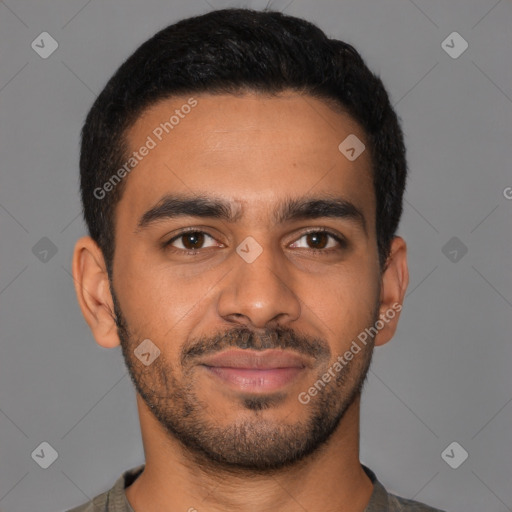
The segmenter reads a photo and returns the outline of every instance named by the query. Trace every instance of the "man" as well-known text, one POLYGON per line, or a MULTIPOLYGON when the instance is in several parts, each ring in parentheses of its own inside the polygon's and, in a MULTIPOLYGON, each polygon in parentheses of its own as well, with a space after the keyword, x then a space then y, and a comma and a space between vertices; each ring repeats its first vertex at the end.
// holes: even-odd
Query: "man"
POLYGON ((111 489, 75 510, 157 512, 280 511, 374 512, 387 511, 435 511, 428 506, 387 493, 372 471, 359 462, 359 402, 374 348, 392 339, 408 282, 405 241, 395 234, 400 219, 407 167, 402 132, 381 81, 370 72, 355 49, 342 41, 330 40, 314 24, 276 12, 228 8, 177 22, 143 44, 119 69, 96 100, 83 128, 80 167, 84 214, 90 235, 77 241, 72 264, 79 304, 99 346, 121 348, 136 391, 146 464, 125 472, 111 489))

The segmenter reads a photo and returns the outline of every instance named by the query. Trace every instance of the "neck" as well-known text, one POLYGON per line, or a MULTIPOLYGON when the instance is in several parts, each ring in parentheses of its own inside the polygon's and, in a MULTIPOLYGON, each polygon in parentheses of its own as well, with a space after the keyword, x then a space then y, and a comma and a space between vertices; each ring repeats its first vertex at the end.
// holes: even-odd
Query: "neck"
POLYGON ((359 424, 360 396, 355 400, 347 410, 338 427, 328 441, 312 454, 292 467, 263 474, 231 471, 209 464, 203 464, 165 431, 147 408, 143 400, 137 395, 146 462, 144 471, 126 491, 127 497, 135 512, 146 511, 170 512, 178 510, 194 512, 223 512, 227 510, 235 512, 290 512, 298 510, 322 510, 326 512, 363 512, 371 496, 373 485, 361 466, 359 460, 359 424))

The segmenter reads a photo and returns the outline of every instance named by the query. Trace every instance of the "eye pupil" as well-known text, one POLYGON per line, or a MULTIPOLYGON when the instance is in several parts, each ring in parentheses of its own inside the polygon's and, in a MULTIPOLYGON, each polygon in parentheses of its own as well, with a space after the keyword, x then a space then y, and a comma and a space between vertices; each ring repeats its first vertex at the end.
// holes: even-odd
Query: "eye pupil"
POLYGON ((314 247, 315 248, 324 248, 327 243, 328 235, 325 233, 318 232, 316 233, 311 233, 307 235, 308 239, 308 244, 311 243, 314 247), (321 247, 318 246, 319 242, 320 239, 320 245, 321 247), (324 243, 321 242, 323 241, 324 243))
POLYGON ((183 245, 188 249, 197 249, 199 245, 200 247, 204 241, 204 234, 199 232, 192 232, 183 235, 183 245))

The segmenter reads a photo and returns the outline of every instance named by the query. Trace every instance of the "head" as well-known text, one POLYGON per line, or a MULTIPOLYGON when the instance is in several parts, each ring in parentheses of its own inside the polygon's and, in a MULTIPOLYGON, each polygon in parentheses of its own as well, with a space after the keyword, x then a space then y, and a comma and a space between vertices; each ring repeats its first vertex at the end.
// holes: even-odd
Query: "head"
POLYGON ((160 31, 136 50, 112 77, 90 110, 83 128, 80 167, 83 211, 89 234, 76 244, 73 266, 79 303, 98 343, 107 348, 120 344, 134 385, 154 419, 189 452, 202 460, 253 471, 281 468, 307 456, 328 440, 361 393, 375 344, 384 344, 394 333, 408 280, 404 240, 396 236, 406 178, 406 161, 402 132, 383 85, 350 44, 331 39, 311 23, 276 12, 228 8, 181 21, 160 31), (242 349, 251 354, 292 354, 296 365, 287 375, 264 374, 275 385, 251 386, 252 379, 210 370, 209 359, 230 349, 242 349), (324 384, 307 402, 298 397, 321 379, 324 384), (139 345, 146 356, 148 365, 136 356, 139 345), (339 360, 352 349, 353 357, 339 360))

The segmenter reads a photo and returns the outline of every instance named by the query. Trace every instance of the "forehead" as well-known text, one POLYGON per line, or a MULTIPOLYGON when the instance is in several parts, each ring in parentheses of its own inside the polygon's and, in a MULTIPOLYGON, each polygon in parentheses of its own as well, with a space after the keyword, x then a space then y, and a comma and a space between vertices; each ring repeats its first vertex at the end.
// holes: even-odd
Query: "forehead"
POLYGON ((136 151, 138 160, 127 178, 126 188, 118 209, 120 214, 135 226, 139 214, 152 206, 166 193, 211 195, 240 203, 256 214, 265 214, 266 207, 278 201, 280 196, 303 197, 307 195, 338 194, 356 203, 364 212, 371 227, 374 214, 374 192, 369 151, 364 151, 352 162, 340 151, 339 146, 346 138, 355 136, 365 144, 365 133, 356 121, 346 113, 332 110, 323 100, 290 92, 274 97, 251 93, 241 96, 204 94, 174 97, 157 103, 145 111, 127 133, 129 157, 136 151))

